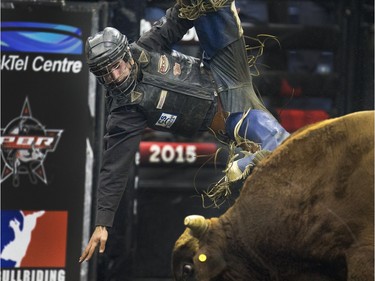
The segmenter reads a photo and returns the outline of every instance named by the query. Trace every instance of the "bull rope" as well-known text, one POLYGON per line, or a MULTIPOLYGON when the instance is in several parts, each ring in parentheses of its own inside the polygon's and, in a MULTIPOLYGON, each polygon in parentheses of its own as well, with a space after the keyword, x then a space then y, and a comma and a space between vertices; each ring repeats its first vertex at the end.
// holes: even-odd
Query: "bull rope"
POLYGON ((190 20, 195 20, 201 16, 209 12, 214 12, 221 8, 226 7, 228 2, 233 2, 233 0, 208 0, 210 1, 202 0, 191 1, 181 0, 176 0, 177 4, 181 5, 180 6, 179 12, 179 17, 184 18, 190 20), (184 4, 187 2, 193 2, 188 4, 190 4, 191 5, 184 4))

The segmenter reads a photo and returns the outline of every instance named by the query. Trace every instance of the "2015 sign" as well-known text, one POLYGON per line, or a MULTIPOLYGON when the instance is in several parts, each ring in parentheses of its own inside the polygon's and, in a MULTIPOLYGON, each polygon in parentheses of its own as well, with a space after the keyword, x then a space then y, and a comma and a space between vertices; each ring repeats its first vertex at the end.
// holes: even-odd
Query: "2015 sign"
POLYGON ((173 162, 180 163, 192 163, 196 161, 196 145, 181 145, 173 146, 168 144, 163 146, 159 146, 158 144, 153 144, 150 148, 150 152, 151 154, 149 158, 150 163, 158 163, 162 162, 169 163, 173 162))
POLYGON ((217 147, 215 143, 191 143, 159 142, 141 142, 140 147, 140 165, 158 165, 163 164, 167 165, 170 164, 189 164, 191 165, 200 164, 206 161, 209 155, 213 155, 216 151, 217 147), (197 157, 199 156, 203 156, 206 155, 207 157, 197 157))

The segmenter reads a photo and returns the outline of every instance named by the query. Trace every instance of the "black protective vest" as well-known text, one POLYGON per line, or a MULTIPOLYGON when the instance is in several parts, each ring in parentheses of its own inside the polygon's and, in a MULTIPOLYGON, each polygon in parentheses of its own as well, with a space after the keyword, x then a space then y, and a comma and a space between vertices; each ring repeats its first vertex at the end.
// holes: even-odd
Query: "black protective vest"
POLYGON ((137 62, 139 69, 138 83, 135 89, 131 92, 123 95, 115 96, 111 96, 111 101, 110 110, 126 105, 137 104, 147 117, 148 126, 153 129, 171 132, 186 136, 190 136, 200 130, 204 130, 210 125, 215 112, 217 103, 215 85, 209 71, 202 67, 198 59, 176 52, 169 54, 162 54, 154 52, 149 52, 139 46, 135 43, 130 45, 133 58, 137 62))

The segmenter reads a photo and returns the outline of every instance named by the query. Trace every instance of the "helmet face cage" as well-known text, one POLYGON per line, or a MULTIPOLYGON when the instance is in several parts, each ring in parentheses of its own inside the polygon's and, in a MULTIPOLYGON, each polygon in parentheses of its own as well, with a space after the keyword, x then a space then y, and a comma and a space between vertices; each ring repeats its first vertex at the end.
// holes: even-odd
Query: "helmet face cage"
POLYGON ((122 93, 126 93, 134 89, 135 85, 136 77, 136 64, 134 63, 131 64, 127 77, 122 74, 125 70, 124 68, 129 66, 125 65, 126 61, 125 61, 123 56, 118 59, 109 65, 104 66, 100 69, 97 70, 94 74, 97 78, 98 82, 104 86, 108 90, 114 94, 122 93), (113 72, 119 69, 123 72, 119 72, 114 75, 113 72))
POLYGON ((129 73, 125 78, 124 76, 120 74, 118 78, 112 78, 114 77, 111 73, 117 68, 115 67, 119 67, 120 61, 115 64, 115 65, 105 68, 109 71, 108 72, 100 76, 96 76, 100 84, 101 84, 114 95, 121 93, 127 93, 131 91, 135 88, 136 84, 135 82, 137 77, 136 76, 136 65, 134 62, 131 66, 129 73))
POLYGON ((127 93, 134 89, 136 85, 137 71, 136 63, 133 61, 128 42, 126 36, 122 34, 117 30, 113 28, 107 28, 102 32, 97 33, 94 37, 90 37, 87 42, 86 47, 87 58, 90 71, 96 76, 98 81, 112 94, 127 93), (118 68, 124 68, 121 70, 125 71, 125 63, 130 63, 131 67, 129 71, 129 75, 125 76, 118 72, 118 68), (116 75, 112 75, 113 71, 117 71, 116 75))

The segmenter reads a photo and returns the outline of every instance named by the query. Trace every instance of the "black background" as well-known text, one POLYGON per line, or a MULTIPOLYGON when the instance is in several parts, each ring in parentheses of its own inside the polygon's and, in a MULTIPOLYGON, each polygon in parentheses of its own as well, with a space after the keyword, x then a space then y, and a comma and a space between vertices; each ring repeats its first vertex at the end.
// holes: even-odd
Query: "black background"
MULTIPOLYGON (((28 4, 27 6, 18 6, 14 9, 1 9, 2 21, 25 21, 72 25, 82 30, 82 42, 83 49, 81 55, 11 53, 24 57, 29 54, 29 63, 27 71, 11 71, 3 70, 1 88, 2 97, 1 108, 1 128, 5 128, 10 121, 20 116, 25 99, 28 98, 32 116, 48 129, 64 130, 54 152, 48 152, 44 162, 47 184, 39 180, 35 185, 31 184, 27 175, 21 175, 20 180, 20 186, 16 188, 12 184, 11 176, 4 181, 1 188, 2 196, 2 209, 15 210, 59 210, 68 212, 68 230, 66 257, 66 280, 79 280, 79 272, 78 259, 80 255, 83 221, 83 205, 85 181, 86 149, 86 138, 92 139, 94 121, 90 114, 88 104, 88 69, 85 63, 84 54, 84 41, 91 33, 91 26, 93 11, 89 9, 85 11, 66 11, 60 7, 35 5, 28 4), (82 69, 80 73, 34 72, 31 68, 31 62, 37 56, 43 56, 45 60, 63 60, 66 56, 68 60, 82 60, 82 69)), ((2 55, 8 55, 12 54, 3 52, 2 55)), ((46 239, 53 239, 53 237, 46 237, 46 239)))

